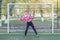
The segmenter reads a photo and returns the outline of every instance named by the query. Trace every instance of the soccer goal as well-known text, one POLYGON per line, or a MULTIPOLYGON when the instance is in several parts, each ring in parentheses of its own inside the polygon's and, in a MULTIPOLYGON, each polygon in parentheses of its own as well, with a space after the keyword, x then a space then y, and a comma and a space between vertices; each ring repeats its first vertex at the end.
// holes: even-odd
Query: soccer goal
MULTIPOLYGON (((33 22, 35 26, 35 27, 39 33, 40 32, 50 33, 54 33, 54 7, 52 6, 55 6, 51 3, 8 3, 7 6, 7 22, 8 20, 7 25, 8 23, 7 27, 7 31, 8 33, 11 32, 23 32, 25 30, 26 26, 26 22, 21 21, 20 18, 20 17, 24 15, 24 11, 27 10, 28 10, 31 15, 34 16, 33 22)), ((33 32, 32 31, 31 29, 33 28, 29 28, 29 31, 33 32)))

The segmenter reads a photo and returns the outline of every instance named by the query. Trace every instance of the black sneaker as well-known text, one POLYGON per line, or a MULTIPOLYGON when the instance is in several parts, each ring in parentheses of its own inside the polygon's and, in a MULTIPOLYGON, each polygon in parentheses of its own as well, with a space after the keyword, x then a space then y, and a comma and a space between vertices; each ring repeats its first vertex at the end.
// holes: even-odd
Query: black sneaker
POLYGON ((39 40, 39 35, 36 35, 37 40, 39 40))
POLYGON ((26 40, 26 36, 24 36, 24 40, 26 40))
POLYGON ((38 37, 39 37, 39 35, 35 35, 38 37))

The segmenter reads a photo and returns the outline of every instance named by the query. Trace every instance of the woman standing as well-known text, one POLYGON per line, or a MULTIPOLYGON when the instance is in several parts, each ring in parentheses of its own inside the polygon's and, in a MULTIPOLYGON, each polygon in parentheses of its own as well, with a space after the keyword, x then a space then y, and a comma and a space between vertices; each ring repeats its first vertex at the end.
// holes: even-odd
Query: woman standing
POLYGON ((35 28, 34 29, 34 25, 32 21, 34 17, 35 16, 31 16, 29 13, 29 11, 25 11, 24 15, 25 14, 22 18, 21 16, 21 20, 23 21, 26 21, 28 23, 26 25, 25 36, 27 35, 27 32, 29 28, 29 26, 31 26, 37 36, 37 32, 35 28))

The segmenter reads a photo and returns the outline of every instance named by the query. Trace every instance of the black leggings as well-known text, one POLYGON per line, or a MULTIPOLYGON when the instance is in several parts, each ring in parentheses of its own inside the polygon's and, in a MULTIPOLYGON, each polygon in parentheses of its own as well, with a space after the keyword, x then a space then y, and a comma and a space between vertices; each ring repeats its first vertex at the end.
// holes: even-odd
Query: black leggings
POLYGON ((27 26, 25 31, 25 35, 26 37, 29 26, 31 26, 37 36, 37 32, 36 29, 35 29, 33 24, 31 20, 30 22, 27 22, 27 25, 25 26, 27 26))

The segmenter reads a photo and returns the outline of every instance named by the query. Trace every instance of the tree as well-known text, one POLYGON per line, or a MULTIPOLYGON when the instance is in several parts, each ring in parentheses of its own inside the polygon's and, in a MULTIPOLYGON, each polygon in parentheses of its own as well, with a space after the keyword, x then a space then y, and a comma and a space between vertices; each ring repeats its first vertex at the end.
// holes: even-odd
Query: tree
POLYGON ((0 0, 0 18, 1 20, 1 16, 2 4, 2 0, 0 0))
POLYGON ((1 15, 2 11, 1 13, 2 7, 2 0, 0 0, 0 26, 2 26, 1 23, 2 25, 1 20, 1 15))

